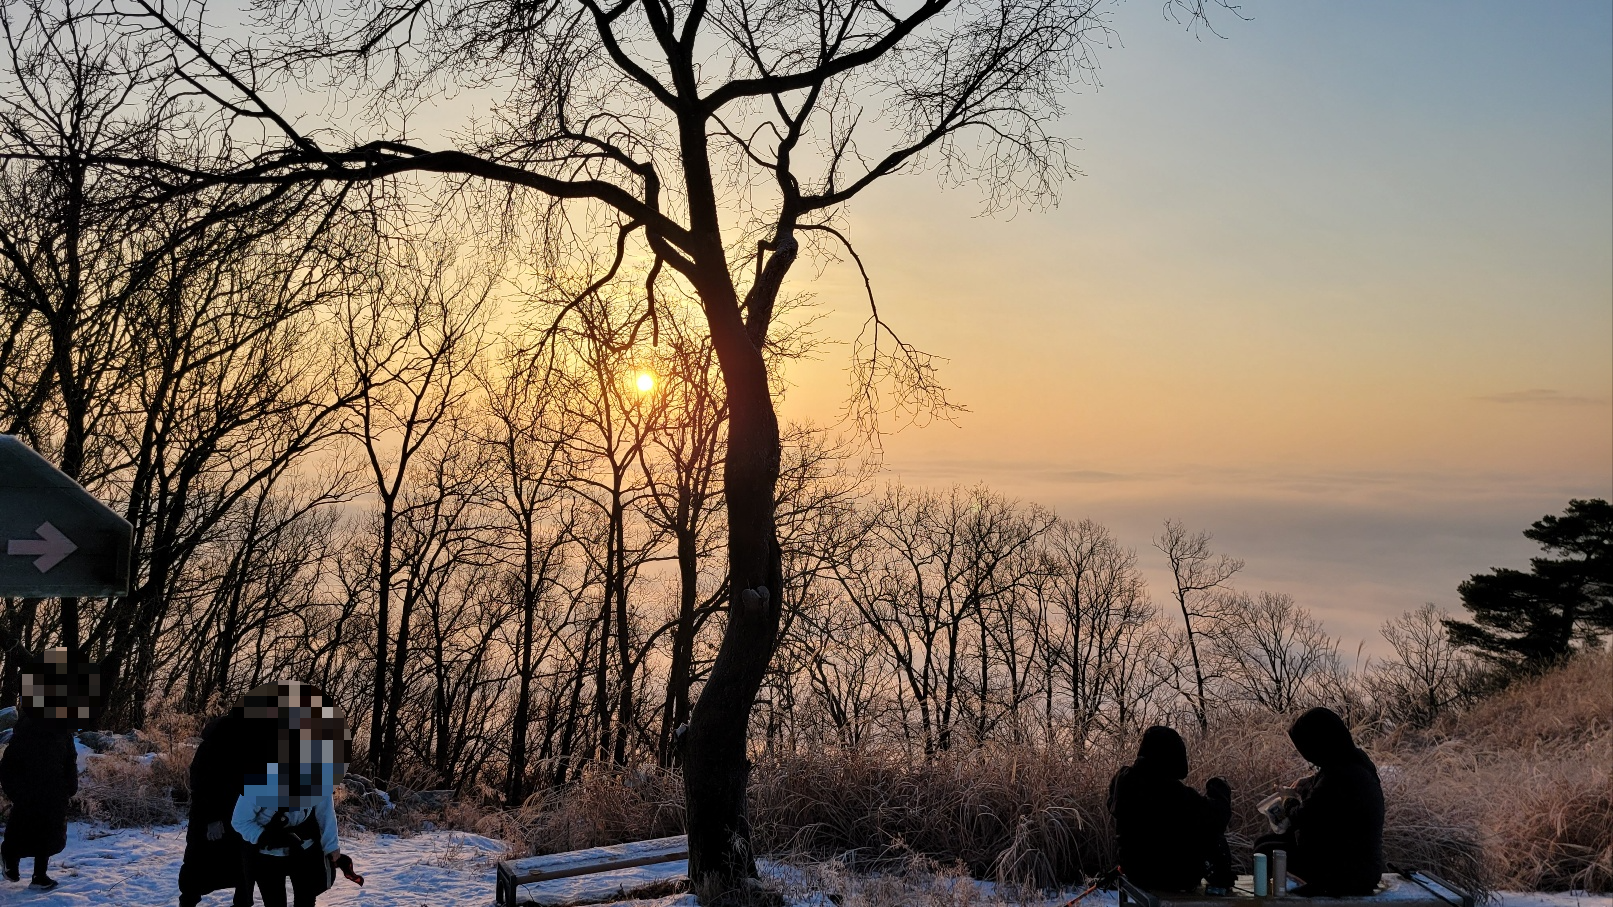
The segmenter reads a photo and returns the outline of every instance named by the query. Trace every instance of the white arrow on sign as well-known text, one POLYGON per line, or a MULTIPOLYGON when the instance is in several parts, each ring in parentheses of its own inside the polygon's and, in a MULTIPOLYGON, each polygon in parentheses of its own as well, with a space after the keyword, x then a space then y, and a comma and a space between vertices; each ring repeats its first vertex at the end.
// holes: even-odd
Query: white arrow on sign
POLYGON ((77 546, 48 521, 41 524, 36 530, 39 539, 14 539, 8 540, 7 554, 12 555, 37 556, 34 565, 41 573, 47 572, 76 550, 77 546))

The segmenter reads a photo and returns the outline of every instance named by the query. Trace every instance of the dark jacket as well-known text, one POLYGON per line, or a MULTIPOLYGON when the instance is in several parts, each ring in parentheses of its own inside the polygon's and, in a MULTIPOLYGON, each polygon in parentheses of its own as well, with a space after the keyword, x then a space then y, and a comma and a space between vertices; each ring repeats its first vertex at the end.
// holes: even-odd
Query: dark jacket
POLYGON ((236 800, 240 796, 249 762, 243 726, 247 720, 231 713, 210 721, 204 729, 190 766, 190 800, 189 821, 192 832, 214 822, 228 823, 236 800))
POLYGON ((1288 734, 1301 755, 1320 770, 1303 785, 1308 788, 1292 820, 1295 853, 1290 854, 1290 871, 1306 883, 1305 894, 1336 896, 1371 894, 1383 873, 1382 843, 1385 808, 1379 776, 1371 759, 1355 745, 1347 727, 1339 716, 1326 708, 1313 708, 1294 722, 1288 734))
POLYGON ((240 854, 242 840, 230 824, 231 815, 242 790, 247 773, 263 771, 266 755, 273 755, 273 721, 245 718, 238 709, 212 720, 204 729, 190 767, 190 806, 185 851, 179 877, 180 892, 197 897, 218 889, 234 889, 243 882, 240 854), (222 833, 217 840, 207 840, 207 827, 215 822, 220 824, 222 833))
POLYGON ((13 805, 6 827, 4 851, 8 857, 49 857, 66 849, 68 802, 77 791, 78 779, 73 731, 67 723, 24 712, 0 760, 0 788, 13 805))
POLYGON ((1117 772, 1109 787, 1108 805, 1117 829, 1121 868, 1129 880, 1143 888, 1167 891, 1185 891, 1196 887, 1204 875, 1214 842, 1223 834, 1230 816, 1230 799, 1223 786, 1215 786, 1216 797, 1202 795, 1182 782, 1188 772, 1186 749, 1181 737, 1168 727, 1156 726, 1145 731, 1135 762, 1117 772))

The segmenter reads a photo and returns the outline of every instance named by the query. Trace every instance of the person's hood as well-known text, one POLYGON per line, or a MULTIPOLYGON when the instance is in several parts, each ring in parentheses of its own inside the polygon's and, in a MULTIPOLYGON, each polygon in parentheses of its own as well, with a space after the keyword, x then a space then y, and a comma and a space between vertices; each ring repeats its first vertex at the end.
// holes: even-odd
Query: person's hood
POLYGON ((1148 772, 1173 779, 1184 779, 1188 773, 1187 753, 1184 741, 1178 733, 1170 728, 1156 725, 1146 730, 1139 746, 1134 766, 1135 770, 1148 772))
POLYGON ((1359 751, 1344 720, 1330 709, 1318 707, 1311 709, 1300 716, 1289 729, 1289 736, 1299 753, 1310 763, 1320 767, 1352 760, 1359 751))

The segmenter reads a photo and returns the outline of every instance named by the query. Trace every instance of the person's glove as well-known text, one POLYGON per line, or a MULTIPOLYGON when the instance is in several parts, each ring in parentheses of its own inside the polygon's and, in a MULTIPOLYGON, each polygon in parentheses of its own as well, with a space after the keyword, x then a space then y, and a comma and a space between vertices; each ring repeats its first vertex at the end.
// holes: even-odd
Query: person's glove
POLYGON ((283 827, 277 828, 265 828, 257 843, 257 848, 264 849, 292 848, 300 843, 299 839, 287 829, 283 827))
POLYGON ((290 832, 286 815, 282 812, 277 812, 264 829, 257 842, 258 847, 264 849, 271 849, 293 847, 299 840, 290 832))
POLYGON ((1206 783, 1206 795, 1212 799, 1224 801, 1231 801, 1231 787, 1225 779, 1218 777, 1212 777, 1206 783))
POLYGON ((207 824, 205 837, 209 841, 217 841, 223 839, 225 832, 225 823, 218 821, 207 824))

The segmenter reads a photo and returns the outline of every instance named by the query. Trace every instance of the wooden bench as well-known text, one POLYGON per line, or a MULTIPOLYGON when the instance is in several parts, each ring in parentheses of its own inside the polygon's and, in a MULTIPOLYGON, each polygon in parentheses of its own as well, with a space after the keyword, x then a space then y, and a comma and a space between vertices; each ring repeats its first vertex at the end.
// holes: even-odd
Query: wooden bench
POLYGON ((1303 907, 1308 904, 1317 907, 1475 907, 1475 899, 1472 895, 1428 873, 1412 871, 1383 875, 1378 891, 1371 895, 1331 898, 1299 898, 1291 895, 1255 897, 1252 876, 1240 876, 1231 894, 1224 896, 1208 896, 1201 893, 1161 893, 1144 890, 1123 877, 1119 884, 1119 907, 1263 907, 1303 907))
POLYGON ((676 836, 666 838, 500 862, 497 867, 496 901, 499 907, 519 907, 518 886, 553 880, 677 862, 688 859, 687 836, 676 836))

